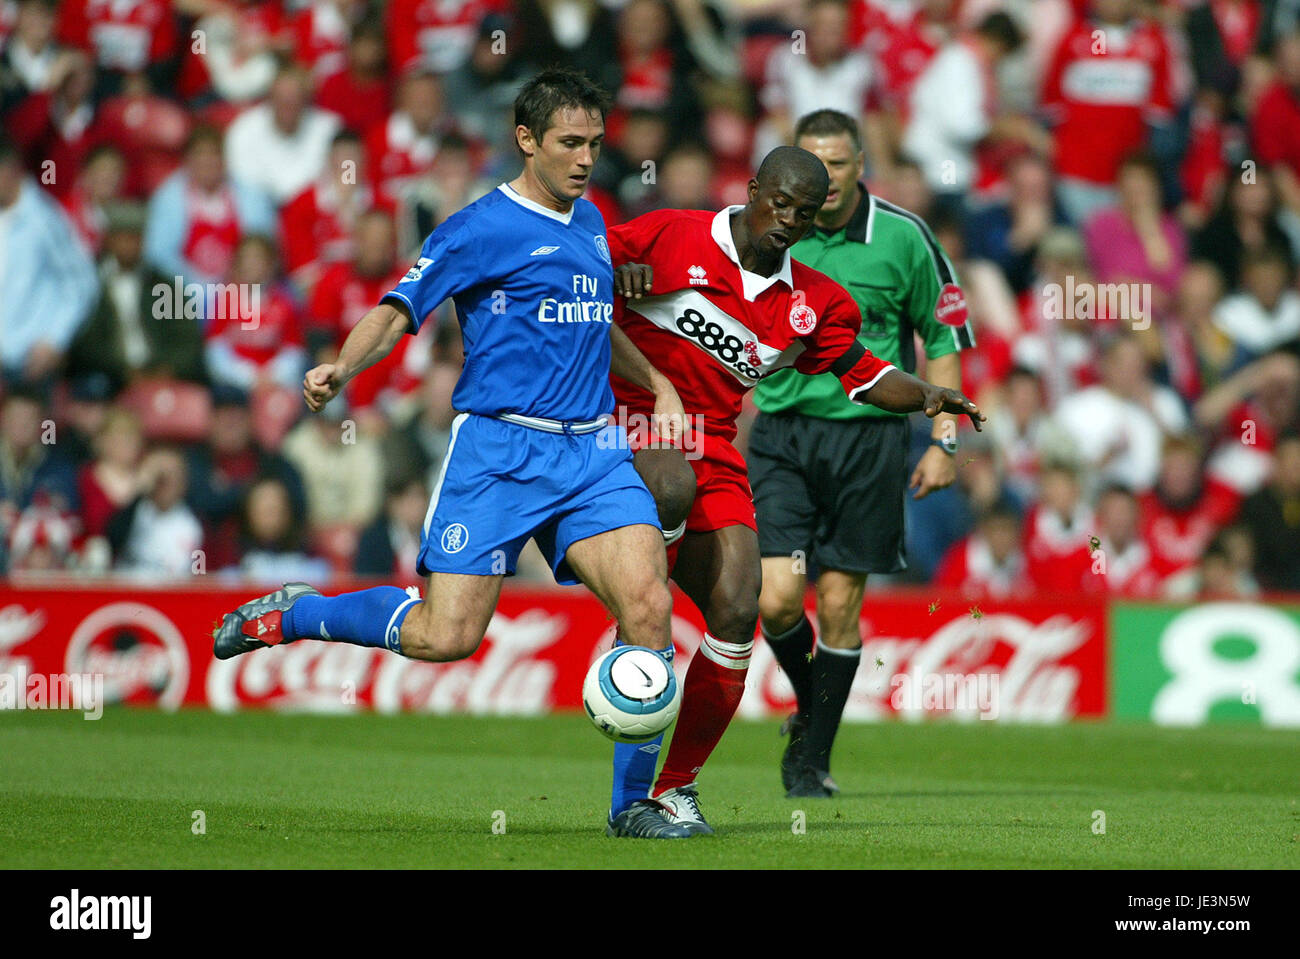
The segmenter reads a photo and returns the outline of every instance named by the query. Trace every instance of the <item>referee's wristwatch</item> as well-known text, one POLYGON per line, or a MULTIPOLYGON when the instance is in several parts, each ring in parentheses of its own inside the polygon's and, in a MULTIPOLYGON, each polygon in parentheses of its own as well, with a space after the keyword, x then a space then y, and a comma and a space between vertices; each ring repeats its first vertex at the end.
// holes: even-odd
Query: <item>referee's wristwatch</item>
POLYGON ((955 455, 958 449, 958 441, 954 438, 945 437, 943 438, 931 438, 930 445, 935 446, 941 449, 950 456, 955 455))

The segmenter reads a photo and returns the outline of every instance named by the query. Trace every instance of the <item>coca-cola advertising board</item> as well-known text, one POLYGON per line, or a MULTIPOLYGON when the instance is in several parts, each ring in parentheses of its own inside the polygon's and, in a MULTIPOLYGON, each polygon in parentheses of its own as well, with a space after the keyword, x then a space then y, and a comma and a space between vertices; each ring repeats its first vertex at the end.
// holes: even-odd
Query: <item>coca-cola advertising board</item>
MULTIPOLYGON (((257 589, 145 589, 13 587, 0 587, 0 686, 19 691, 28 677, 74 674, 102 675, 105 702, 159 707, 204 706, 227 712, 252 708, 322 712, 372 711, 528 715, 580 708, 580 690, 589 663, 612 643, 613 623, 604 608, 584 589, 505 588, 480 650, 471 659, 445 664, 421 663, 381 650, 335 642, 303 641, 218 662, 211 654, 211 626, 257 589)), ((863 616, 865 637, 861 665, 844 715, 847 720, 879 720, 895 714, 908 721, 938 716, 959 720, 1055 722, 1107 714, 1106 607, 1101 601, 1033 601, 971 604, 956 595, 869 594, 863 616)), ((793 692, 765 643, 757 641, 739 715, 754 718, 782 716, 793 709, 793 692)), ((673 626, 677 672, 682 678, 702 636, 703 624, 689 601, 677 594, 673 626)))

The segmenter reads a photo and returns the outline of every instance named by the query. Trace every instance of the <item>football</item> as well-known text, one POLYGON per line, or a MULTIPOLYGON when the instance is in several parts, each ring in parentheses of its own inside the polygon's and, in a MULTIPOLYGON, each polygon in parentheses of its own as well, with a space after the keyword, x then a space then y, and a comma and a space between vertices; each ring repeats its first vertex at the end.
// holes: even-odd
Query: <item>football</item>
POLYGON ((619 742, 638 743, 649 741, 664 731, 677 717, 682 693, 671 666, 656 652, 639 646, 619 646, 603 654, 591 666, 584 681, 583 698, 585 710, 597 728, 609 738, 619 742))

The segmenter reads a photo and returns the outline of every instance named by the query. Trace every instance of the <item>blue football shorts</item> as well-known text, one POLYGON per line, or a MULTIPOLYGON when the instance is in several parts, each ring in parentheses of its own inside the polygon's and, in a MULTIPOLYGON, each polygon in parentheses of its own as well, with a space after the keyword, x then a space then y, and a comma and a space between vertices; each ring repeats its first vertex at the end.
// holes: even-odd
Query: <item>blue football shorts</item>
POLYGON ((552 433, 491 417, 462 413, 455 418, 448 448, 427 510, 417 567, 421 576, 436 572, 488 575, 514 574, 519 554, 529 538, 535 538, 560 583, 570 585, 580 582, 564 558, 570 546, 577 541, 625 526, 645 523, 659 529, 658 509, 633 464, 632 452, 620 425, 611 424, 596 432, 575 435, 552 433))

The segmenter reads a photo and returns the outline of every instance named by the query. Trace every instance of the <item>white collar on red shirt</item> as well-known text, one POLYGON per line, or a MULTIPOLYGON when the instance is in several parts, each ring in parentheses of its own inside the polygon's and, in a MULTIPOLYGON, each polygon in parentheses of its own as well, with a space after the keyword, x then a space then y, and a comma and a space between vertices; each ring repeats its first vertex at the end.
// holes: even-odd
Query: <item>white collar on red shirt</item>
POLYGON ((744 209, 739 204, 724 208, 712 220, 711 234, 714 240, 732 262, 736 264, 740 271, 744 298, 751 303, 764 291, 779 281, 783 281, 793 291, 793 285, 790 250, 785 251, 780 269, 769 278, 746 270, 741 266, 734 244, 730 227, 730 217, 732 213, 744 209))

